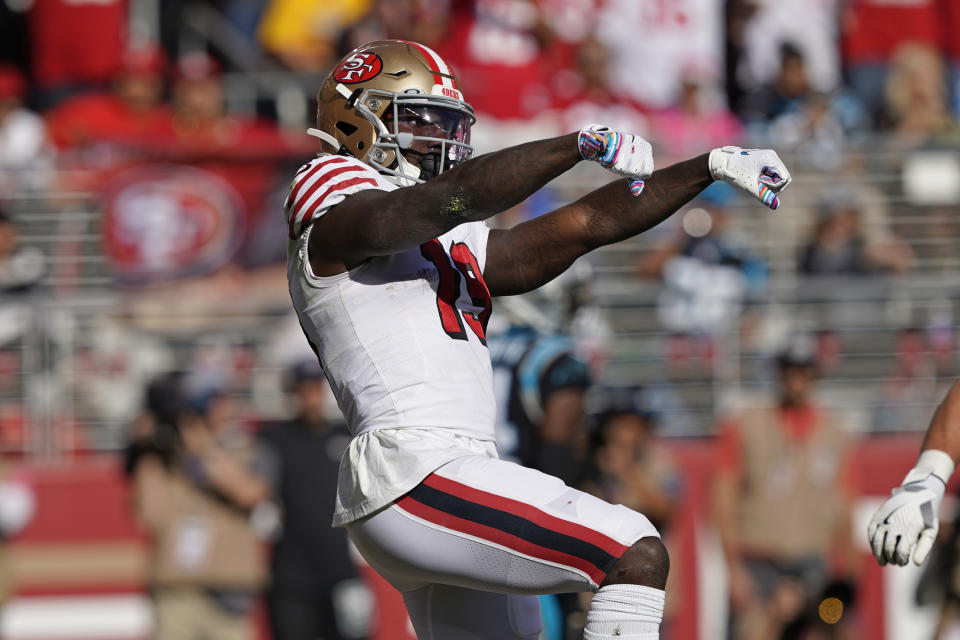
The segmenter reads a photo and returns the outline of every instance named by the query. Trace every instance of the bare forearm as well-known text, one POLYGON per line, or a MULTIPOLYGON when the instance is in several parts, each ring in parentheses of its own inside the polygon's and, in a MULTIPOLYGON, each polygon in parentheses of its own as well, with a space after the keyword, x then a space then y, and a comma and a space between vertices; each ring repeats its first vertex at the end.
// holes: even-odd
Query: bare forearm
POLYGON ((211 487, 229 499, 242 508, 251 509, 269 497, 270 489, 265 480, 223 451, 211 451, 201 460, 203 468, 211 487))
POLYGON ((642 507, 641 511, 651 520, 667 525, 674 512, 674 503, 669 494, 660 487, 655 479, 644 472, 637 470, 630 476, 630 487, 638 502, 642 507))
POLYGON ((937 408, 925 437, 922 450, 934 449, 943 451, 949 455, 956 464, 960 458, 960 383, 955 383, 946 397, 937 408))
POLYGON ((509 230, 491 234, 485 278, 493 296, 514 295, 531 290, 553 279, 565 270, 580 256, 600 246, 615 243, 643 232, 662 222, 713 182, 708 169, 707 154, 654 172, 647 180, 645 189, 639 197, 632 195, 627 179, 615 181, 588 194, 574 203, 509 230))
POLYGON ((648 230, 666 219, 713 182, 705 154, 655 172, 647 179, 645 189, 639 197, 633 196, 625 180, 618 180, 590 193, 579 201, 584 207, 584 240, 589 249, 618 242, 648 230))
POLYGON ((577 133, 523 144, 475 158, 441 175, 435 180, 447 195, 446 206, 442 207, 443 213, 473 220, 485 219, 518 204, 555 178, 569 170, 581 160, 577 144, 577 133))
POLYGON ((355 227, 358 236, 347 244, 356 248, 359 257, 391 254, 416 246, 465 222, 483 220, 520 203, 550 181, 573 167, 580 159, 575 133, 566 136, 523 144, 474 158, 426 183, 392 192, 391 199, 381 206, 367 207, 370 217, 363 225, 355 227))

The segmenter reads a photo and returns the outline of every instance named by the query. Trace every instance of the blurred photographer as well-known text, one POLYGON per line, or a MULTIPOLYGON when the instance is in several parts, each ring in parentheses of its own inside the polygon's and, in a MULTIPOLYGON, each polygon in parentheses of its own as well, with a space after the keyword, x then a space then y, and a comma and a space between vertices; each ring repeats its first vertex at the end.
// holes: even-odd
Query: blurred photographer
POLYGON ((271 565, 271 586, 266 598, 273 640, 341 640, 363 636, 369 623, 362 602, 366 594, 350 557, 346 531, 331 526, 340 458, 350 441, 344 424, 330 421, 326 416, 328 385, 322 370, 315 360, 297 364, 287 373, 287 387, 292 396, 295 414, 290 420, 262 429, 259 440, 277 462, 274 492, 283 509, 282 532, 274 544, 271 565))
POLYGON ((133 424, 133 444, 128 448, 127 467, 132 477, 135 516, 152 538, 151 592, 154 599, 158 640, 252 640, 256 634, 249 615, 267 575, 261 538, 268 534, 271 513, 268 458, 256 450, 255 443, 241 432, 234 421, 232 401, 222 388, 211 387, 195 391, 188 401, 181 376, 173 374, 149 385, 145 412, 133 424))
POLYGON ((608 501, 619 504, 644 513, 662 533, 668 531, 682 488, 680 473, 672 457, 657 440, 656 431, 658 417, 648 409, 642 391, 634 388, 609 388, 603 390, 603 404, 592 439, 590 461, 581 488, 608 501))
MULTIPOLYGON (((673 542, 671 527, 677 506, 683 494, 683 482, 676 461, 657 435, 659 416, 651 410, 649 394, 639 387, 608 387, 599 390, 599 411, 591 437, 590 454, 579 488, 602 499, 644 513, 662 534, 665 546, 672 551, 673 542)), ((669 603, 665 609, 661 630, 669 629, 676 613, 678 595, 684 592, 682 570, 677 570, 680 560, 673 561, 673 571, 667 579, 666 589, 669 603)))

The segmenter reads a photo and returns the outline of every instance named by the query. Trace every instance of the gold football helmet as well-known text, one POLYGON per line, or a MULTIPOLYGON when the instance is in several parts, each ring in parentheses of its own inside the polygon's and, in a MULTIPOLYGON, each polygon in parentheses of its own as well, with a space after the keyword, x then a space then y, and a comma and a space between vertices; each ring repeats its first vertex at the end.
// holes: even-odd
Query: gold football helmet
POLYGON ((353 50, 328 75, 318 93, 317 127, 307 132, 322 140, 332 153, 349 154, 389 176, 401 187, 422 182, 470 158, 474 149, 470 145, 470 128, 475 119, 472 107, 464 101, 456 78, 449 66, 432 50, 418 43, 396 40, 375 41, 353 50))

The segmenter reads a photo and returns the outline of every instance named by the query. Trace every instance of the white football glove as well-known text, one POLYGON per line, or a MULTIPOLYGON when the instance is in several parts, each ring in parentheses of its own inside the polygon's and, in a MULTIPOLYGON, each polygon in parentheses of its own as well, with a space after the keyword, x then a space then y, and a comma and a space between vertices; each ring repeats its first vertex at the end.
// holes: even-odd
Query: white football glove
POLYGON ((907 476, 901 486, 893 490, 892 495, 877 511, 869 523, 867 532, 872 551, 881 566, 891 563, 904 566, 912 559, 919 566, 926 560, 935 540, 939 527, 938 514, 945 490, 946 483, 953 471, 953 460, 943 451, 929 450, 922 453, 917 465, 907 476))
POLYGON ((744 149, 734 146, 727 146, 710 151, 709 156, 709 170, 714 179, 724 181, 748 192, 772 210, 778 209, 780 203, 778 196, 791 182, 791 176, 775 151, 768 149, 744 149))
MULTIPOLYGON (((619 132, 598 124, 592 124, 580 131, 578 137, 578 145, 582 159, 595 161, 605 168, 641 184, 640 190, 642 190, 642 180, 653 174, 654 164, 651 145, 640 136, 619 132)), ((632 183, 635 195, 640 195, 632 183)))

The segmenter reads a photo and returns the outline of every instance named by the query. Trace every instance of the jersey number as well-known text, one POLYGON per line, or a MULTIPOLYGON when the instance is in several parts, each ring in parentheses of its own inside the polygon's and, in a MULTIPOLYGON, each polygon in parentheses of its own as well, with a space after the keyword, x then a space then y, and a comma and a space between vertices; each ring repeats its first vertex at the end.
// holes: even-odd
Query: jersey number
POLYGON ((460 340, 468 340, 463 321, 467 323, 483 345, 486 345, 485 332, 492 306, 488 288, 483 278, 476 258, 464 242, 451 244, 449 259, 437 238, 420 245, 421 254, 436 267, 439 273, 439 281, 437 287, 437 305, 442 327, 450 337, 460 340), (467 291, 473 304, 479 311, 456 310, 456 302, 460 294, 460 274, 465 278, 467 291))

